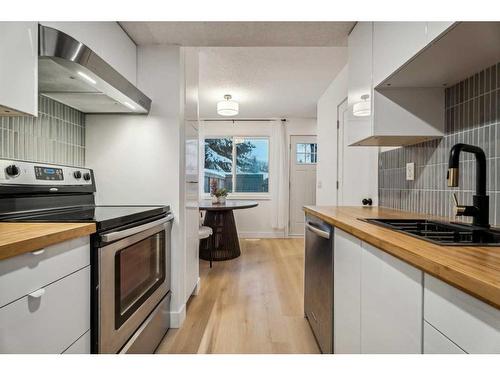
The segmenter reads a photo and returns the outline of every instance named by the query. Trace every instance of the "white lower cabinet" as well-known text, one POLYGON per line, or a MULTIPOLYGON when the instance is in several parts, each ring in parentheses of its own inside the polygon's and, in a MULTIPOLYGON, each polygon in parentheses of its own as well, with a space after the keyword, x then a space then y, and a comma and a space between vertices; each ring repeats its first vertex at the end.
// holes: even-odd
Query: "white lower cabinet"
POLYGON ((0 353, 61 353, 65 352, 78 353, 90 353, 90 237, 79 237, 35 251, 0 261, 0 353))
POLYGON ((90 265, 83 269, 44 287, 0 309, 0 353, 61 353, 69 347, 77 338, 90 329, 90 265))
POLYGON ((91 335, 90 330, 83 335, 67 349, 61 354, 90 354, 91 342, 91 335))
POLYGON ((431 276, 426 274, 424 281, 424 319, 467 353, 480 354, 500 354, 500 310, 493 307, 431 276))
POLYGON ((423 322, 422 311, 422 272, 406 263, 350 235, 335 227, 334 254, 334 353, 422 353, 422 326, 423 322))
POLYGON ((428 322, 424 321, 423 344, 423 354, 467 354, 463 350, 441 333, 429 324, 428 322))
POLYGON ((422 271, 368 244, 363 242, 362 246, 361 275, 361 353, 402 353, 413 354, 422 352, 422 284, 423 278, 422 271))
POLYGON ((418 353, 433 354, 500 354, 500 309, 495 308, 448 284, 429 275, 385 252, 335 227, 334 237, 334 353, 395 353, 414 354, 418 353))
POLYGON ((361 272, 361 255, 362 249, 360 240, 349 234, 336 228, 334 232, 334 353, 340 354, 361 353, 361 330, 360 323, 361 296, 360 292, 361 272))
POLYGON ((32 292, 90 264, 90 242, 89 237, 82 237, 66 241, 37 250, 0 261, 0 308, 3 306, 32 292))

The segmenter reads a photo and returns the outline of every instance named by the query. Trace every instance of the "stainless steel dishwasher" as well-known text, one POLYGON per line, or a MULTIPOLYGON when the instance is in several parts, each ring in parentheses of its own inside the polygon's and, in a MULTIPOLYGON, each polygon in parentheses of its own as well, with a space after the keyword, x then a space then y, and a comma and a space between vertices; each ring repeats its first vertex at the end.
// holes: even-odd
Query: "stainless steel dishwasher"
POLYGON ((315 337, 322 353, 333 353, 333 237, 333 227, 319 219, 313 216, 307 215, 305 226, 305 267, 304 290, 304 313, 309 322, 315 337))

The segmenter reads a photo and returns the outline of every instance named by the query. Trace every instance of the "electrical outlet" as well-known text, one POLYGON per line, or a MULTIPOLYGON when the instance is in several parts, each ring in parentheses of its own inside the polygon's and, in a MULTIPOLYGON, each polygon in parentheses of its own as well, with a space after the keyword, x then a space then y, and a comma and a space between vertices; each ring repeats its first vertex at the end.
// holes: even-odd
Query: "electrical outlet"
POLYGON ((406 180, 409 181, 414 181, 415 175, 415 163, 407 163, 406 166, 406 180))

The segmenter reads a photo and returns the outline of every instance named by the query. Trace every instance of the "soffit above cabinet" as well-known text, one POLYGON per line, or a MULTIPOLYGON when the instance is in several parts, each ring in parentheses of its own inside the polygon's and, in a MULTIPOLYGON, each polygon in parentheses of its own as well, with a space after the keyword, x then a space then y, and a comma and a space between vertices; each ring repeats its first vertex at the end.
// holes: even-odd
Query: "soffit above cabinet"
POLYGON ((449 87, 483 69, 500 61, 500 22, 459 22, 449 30, 429 45, 402 67, 381 83, 378 87, 449 87))

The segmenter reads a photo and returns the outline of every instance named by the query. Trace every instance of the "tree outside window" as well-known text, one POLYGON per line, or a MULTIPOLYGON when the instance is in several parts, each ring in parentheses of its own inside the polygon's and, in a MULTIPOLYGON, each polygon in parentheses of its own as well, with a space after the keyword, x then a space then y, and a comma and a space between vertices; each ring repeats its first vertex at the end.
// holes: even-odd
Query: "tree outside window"
POLYGON ((224 138, 205 138, 204 192, 209 194, 211 181, 216 180, 219 188, 226 188, 229 192, 250 193, 265 193, 269 192, 269 139, 260 137, 249 138, 249 137, 228 137, 224 138))

